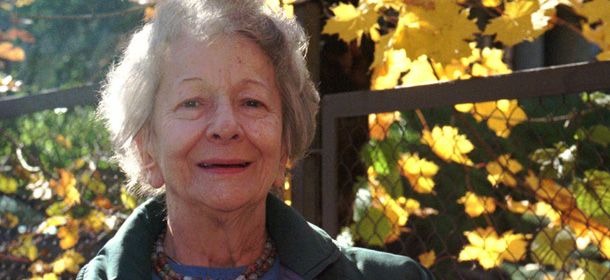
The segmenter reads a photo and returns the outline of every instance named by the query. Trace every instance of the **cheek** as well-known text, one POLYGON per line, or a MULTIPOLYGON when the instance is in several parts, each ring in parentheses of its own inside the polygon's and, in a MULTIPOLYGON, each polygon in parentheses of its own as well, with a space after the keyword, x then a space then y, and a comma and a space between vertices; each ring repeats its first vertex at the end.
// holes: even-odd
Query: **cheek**
POLYGON ((164 154, 164 157, 168 157, 172 158, 184 156, 196 145, 202 130, 202 128, 198 127, 198 122, 182 120, 178 121, 169 122, 165 125, 157 126, 156 141, 157 145, 155 147, 160 154, 164 154))

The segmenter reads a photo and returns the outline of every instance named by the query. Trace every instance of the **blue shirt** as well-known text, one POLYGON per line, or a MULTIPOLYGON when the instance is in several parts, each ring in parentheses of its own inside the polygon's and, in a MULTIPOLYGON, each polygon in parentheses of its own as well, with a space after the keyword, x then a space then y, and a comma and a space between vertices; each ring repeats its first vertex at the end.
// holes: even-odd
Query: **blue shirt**
MULTIPOLYGON (((185 276, 195 277, 199 277, 203 279, 219 279, 223 280, 236 278, 246 270, 248 266, 235 267, 231 268, 215 268, 183 265, 173 262, 167 258, 167 262, 174 271, 185 276)), ((279 279, 280 269, 279 259, 276 257, 273 265, 263 276, 260 280, 275 280, 279 279)), ((152 280, 162 280, 153 269, 152 276, 152 280)))

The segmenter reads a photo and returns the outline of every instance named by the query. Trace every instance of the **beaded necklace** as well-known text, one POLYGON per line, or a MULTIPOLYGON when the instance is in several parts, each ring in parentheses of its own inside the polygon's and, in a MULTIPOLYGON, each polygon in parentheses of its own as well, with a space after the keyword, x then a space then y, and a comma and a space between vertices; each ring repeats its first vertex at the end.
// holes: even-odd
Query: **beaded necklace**
MULTIPOLYGON (((182 275, 174 271, 167 262, 167 258, 169 258, 164 251, 163 241, 166 233, 166 229, 164 229, 159 236, 155 243, 152 255, 152 265, 155 272, 164 280, 204 280, 203 278, 197 277, 191 277, 182 275)), ((228 279, 231 280, 251 280, 260 278, 270 269, 273 264, 277 254, 275 246, 269 235, 268 235, 261 255, 252 265, 248 266, 244 272, 241 275, 234 279, 228 279)), ((207 280, 215 280, 213 279, 204 279, 207 280)))

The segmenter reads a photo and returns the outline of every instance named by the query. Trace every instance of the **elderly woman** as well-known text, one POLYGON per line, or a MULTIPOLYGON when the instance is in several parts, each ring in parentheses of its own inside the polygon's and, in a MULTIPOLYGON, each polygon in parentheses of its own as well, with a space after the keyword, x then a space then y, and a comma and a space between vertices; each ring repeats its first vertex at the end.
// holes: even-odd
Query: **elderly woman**
POLYGON ((271 188, 283 186, 285 167, 301 158, 313 137, 319 96, 308 75, 304 60, 306 40, 302 30, 295 22, 269 10, 257 1, 176 0, 159 3, 157 18, 134 35, 121 61, 110 73, 103 91, 99 112, 106 121, 116 145, 117 158, 130 179, 129 186, 132 191, 156 196, 137 208, 95 258, 79 272, 78 279, 383 279, 434 279, 427 270, 409 258, 362 249, 338 247, 321 229, 309 224, 296 212, 269 193, 271 188))

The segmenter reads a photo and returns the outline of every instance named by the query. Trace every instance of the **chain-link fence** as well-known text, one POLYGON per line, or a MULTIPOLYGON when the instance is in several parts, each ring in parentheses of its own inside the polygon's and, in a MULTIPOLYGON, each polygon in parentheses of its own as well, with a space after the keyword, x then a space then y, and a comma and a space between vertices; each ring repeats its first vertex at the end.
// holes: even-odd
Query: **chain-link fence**
MULTIPOLYGON (((409 256, 428 266, 438 279, 610 279, 610 164, 610 96, 608 91, 590 91, 529 98, 507 99, 498 95, 496 101, 460 104, 433 108, 388 112, 337 118, 336 127, 337 183, 335 207, 340 241, 409 256)), ((375 102, 373 91, 366 100, 352 99, 352 103, 375 102)), ((326 209, 326 222, 333 218, 326 209)))

